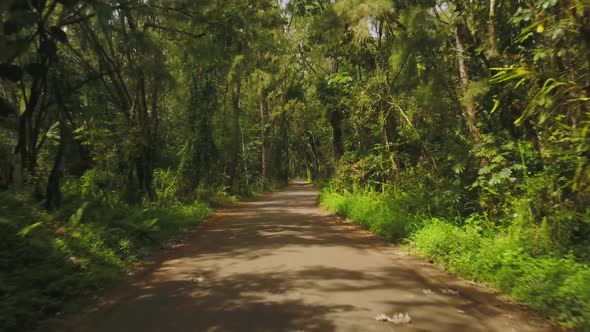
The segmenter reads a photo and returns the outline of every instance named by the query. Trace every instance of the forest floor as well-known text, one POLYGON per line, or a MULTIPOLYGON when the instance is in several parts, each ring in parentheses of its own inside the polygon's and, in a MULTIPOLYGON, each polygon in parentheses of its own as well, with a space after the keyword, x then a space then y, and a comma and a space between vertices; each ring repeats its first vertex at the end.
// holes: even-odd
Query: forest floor
POLYGON ((294 183, 284 190, 219 210, 206 222, 167 244, 161 251, 144 262, 85 309, 48 321, 40 329, 44 331, 277 331, 553 331, 557 329, 531 314, 523 306, 505 299, 488 289, 461 280, 354 225, 317 207, 317 193, 310 184, 294 183), (412 321, 399 324, 375 320, 379 313, 392 317, 397 313, 407 313, 412 321))

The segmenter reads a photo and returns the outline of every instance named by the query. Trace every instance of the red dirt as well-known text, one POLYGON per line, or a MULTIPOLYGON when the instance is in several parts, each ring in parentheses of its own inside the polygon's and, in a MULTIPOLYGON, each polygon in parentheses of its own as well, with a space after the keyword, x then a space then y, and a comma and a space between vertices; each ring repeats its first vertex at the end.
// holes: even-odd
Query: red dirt
POLYGON ((343 220, 316 207, 317 193, 310 184, 294 183, 285 190, 219 211, 200 227, 183 235, 173 249, 164 250, 145 262, 135 273, 105 292, 98 303, 77 315, 47 323, 42 331, 172 331, 176 332, 225 331, 516 331, 553 331, 557 329, 530 314, 520 306, 500 298, 487 289, 469 284, 343 220), (413 322, 399 325, 375 320, 376 314, 383 313, 390 316, 398 312, 408 313, 413 322), (441 289, 457 290, 458 294, 442 294, 441 289))

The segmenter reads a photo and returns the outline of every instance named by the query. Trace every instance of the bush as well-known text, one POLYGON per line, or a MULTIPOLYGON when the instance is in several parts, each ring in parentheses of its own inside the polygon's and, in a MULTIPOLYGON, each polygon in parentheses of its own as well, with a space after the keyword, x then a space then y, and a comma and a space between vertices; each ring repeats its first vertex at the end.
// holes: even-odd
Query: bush
POLYGON ((457 218, 454 222, 442 217, 418 216, 421 198, 430 196, 419 189, 407 192, 391 190, 387 193, 380 193, 370 189, 348 191, 334 184, 323 187, 320 194, 321 205, 331 211, 345 216, 366 229, 395 242, 405 239, 414 242, 416 252, 440 264, 449 270, 462 276, 485 282, 528 304, 564 326, 582 329, 590 329, 590 269, 584 260, 585 256, 561 255, 547 238, 547 222, 533 223, 523 209, 514 213, 511 218, 493 223, 478 214, 473 214, 467 218, 457 218))
POLYGON ((209 204, 215 207, 226 206, 224 205, 232 204, 238 201, 238 197, 234 195, 228 194, 228 188, 224 187, 212 188, 201 188, 203 187, 195 189, 195 196, 197 200, 209 202, 209 204))
POLYGON ((179 203, 163 208, 154 204, 145 208, 127 206, 108 199, 81 201, 79 192, 66 192, 65 207, 58 212, 50 214, 28 197, 5 192, 0 194, 0 290, 2 297, 0 304, 0 331, 20 331, 32 329, 38 320, 45 316, 58 312, 68 300, 93 293, 113 280, 133 262, 149 253, 155 245, 171 236, 180 229, 197 224, 209 214, 208 204, 197 202, 184 205, 179 203))
POLYGON ((542 256, 532 256, 517 238, 512 238, 508 235, 499 233, 493 237, 484 237, 471 225, 460 227, 443 220, 433 219, 425 223, 424 227, 411 235, 418 253, 426 256, 450 270, 464 276, 486 282, 519 300, 526 302, 532 307, 547 314, 551 318, 566 326, 581 328, 590 328, 590 270, 588 266, 578 262, 572 257, 542 256))
POLYGON ((397 242, 405 238, 409 230, 419 219, 414 215, 410 214, 401 207, 394 199, 370 190, 358 191, 354 193, 346 192, 339 192, 330 187, 326 187, 320 193, 320 201, 322 206, 333 212, 346 216, 363 228, 368 229, 381 236, 391 241, 397 242))

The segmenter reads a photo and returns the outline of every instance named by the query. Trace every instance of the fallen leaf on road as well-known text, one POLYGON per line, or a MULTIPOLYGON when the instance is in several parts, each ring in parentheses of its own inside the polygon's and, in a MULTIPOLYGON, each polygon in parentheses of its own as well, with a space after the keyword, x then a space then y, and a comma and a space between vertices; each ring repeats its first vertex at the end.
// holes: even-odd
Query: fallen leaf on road
POLYGON ((411 318, 408 313, 399 313, 395 314, 391 317, 388 316, 383 313, 379 313, 375 318, 376 320, 390 322, 396 324, 407 324, 411 322, 411 318))
POLYGON ((186 280, 189 282, 196 283, 200 283, 206 280, 207 279, 201 276, 198 277, 194 278, 193 278, 186 280))
POLYGON ((175 249, 181 247, 182 247, 185 245, 179 240, 172 240, 165 242, 159 247, 164 250, 170 250, 175 249))
POLYGON ((460 293, 456 290, 450 289, 445 289, 447 288, 443 289, 441 287, 440 291, 444 294, 451 295, 457 295, 460 293))
POLYGON ((389 317, 383 313, 379 313, 375 318, 376 320, 381 321, 389 321, 387 320, 391 317, 389 317))

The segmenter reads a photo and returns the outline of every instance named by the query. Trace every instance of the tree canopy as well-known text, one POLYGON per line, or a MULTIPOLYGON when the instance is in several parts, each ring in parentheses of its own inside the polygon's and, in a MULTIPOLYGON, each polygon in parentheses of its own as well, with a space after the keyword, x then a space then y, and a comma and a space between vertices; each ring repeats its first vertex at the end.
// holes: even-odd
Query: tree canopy
POLYGON ((319 182, 330 178, 336 191, 368 190, 387 195, 403 192, 413 198, 406 201, 416 214, 464 220, 477 214, 484 221, 480 231, 523 230, 522 240, 535 242, 536 254, 574 255, 578 261, 589 261, 590 237, 590 6, 585 0, 416 0, 92 0, 3 0, 0 5, 0 191, 25 195, 51 213, 59 213, 69 195, 85 201, 104 200, 134 207, 192 202, 202 190, 217 190, 241 196, 279 186, 298 176, 319 182))

